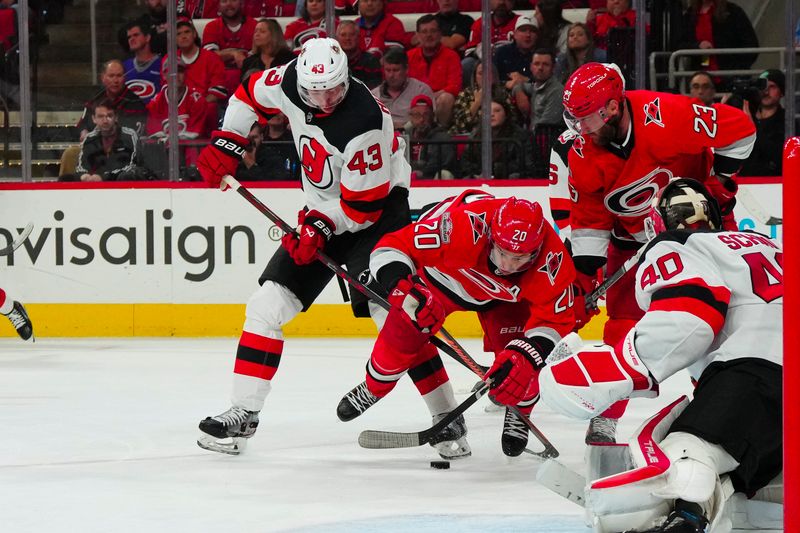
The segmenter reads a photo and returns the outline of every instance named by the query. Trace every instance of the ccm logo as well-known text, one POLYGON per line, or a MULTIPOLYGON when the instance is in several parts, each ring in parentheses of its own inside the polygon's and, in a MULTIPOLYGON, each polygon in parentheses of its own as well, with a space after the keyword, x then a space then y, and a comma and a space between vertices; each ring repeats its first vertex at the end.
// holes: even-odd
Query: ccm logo
POLYGON ((245 151, 243 147, 231 141, 227 140, 223 138, 218 138, 214 140, 213 144, 221 150, 235 154, 241 157, 244 155, 245 151))

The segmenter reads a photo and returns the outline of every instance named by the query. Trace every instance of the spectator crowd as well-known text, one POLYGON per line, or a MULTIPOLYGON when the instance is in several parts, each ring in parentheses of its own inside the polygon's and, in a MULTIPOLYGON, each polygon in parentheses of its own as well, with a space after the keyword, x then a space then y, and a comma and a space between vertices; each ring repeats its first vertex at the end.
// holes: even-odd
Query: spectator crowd
MULTIPOLYGON (((325 0, 177 0, 177 73, 170 79, 168 66, 166 0, 144 0, 142 14, 119 29, 120 57, 103 64, 99 79, 102 89, 87 100, 79 125, 81 147, 68 151, 77 168, 61 178, 83 180, 163 177, 157 172, 130 172, 130 168, 147 168, 166 161, 161 154, 169 138, 168 80, 177 88, 177 128, 186 180, 197 174, 190 171, 197 150, 219 126, 230 96, 255 73, 291 62, 305 40, 333 35, 347 56, 352 76, 364 83, 391 113, 396 132, 406 137, 415 179, 481 178, 482 107, 485 78, 481 41, 482 20, 466 14, 481 9, 478 0, 337 0, 333 28, 326 28, 325 0), (90 149, 110 150, 116 143, 131 152, 130 157, 89 158, 90 149), (407 31, 397 15, 417 14, 414 31, 407 31), (274 18, 295 15, 296 19, 283 26, 274 18), (199 32, 197 19, 207 19, 199 32)), ((491 107, 488 111, 492 135, 492 175, 494 179, 547 178, 551 145, 565 129, 562 101, 565 82, 578 67, 589 62, 614 62, 615 30, 633 28, 637 15, 627 0, 490 0, 491 69, 488 73, 491 107), (569 22, 563 9, 585 8, 585 20, 569 22)), ((690 0, 685 13, 681 45, 701 49, 759 46, 755 32, 743 9, 728 0, 690 0)), ((781 102, 785 85, 782 71, 768 70, 753 81, 760 94, 744 100, 757 127, 759 142, 743 172, 751 176, 780 174, 780 148, 784 134, 784 114, 781 102)), ((253 125, 248 150, 238 170, 242 180, 299 180, 299 165, 285 117, 279 115, 253 125)), ((757 57, 751 54, 697 56, 692 62, 699 71, 687 81, 688 93, 704 106, 720 102, 718 92, 736 94, 731 81, 706 73, 719 69, 748 69, 757 57)), ((14 0, 0 0, 0 10, 15 6, 14 0)))

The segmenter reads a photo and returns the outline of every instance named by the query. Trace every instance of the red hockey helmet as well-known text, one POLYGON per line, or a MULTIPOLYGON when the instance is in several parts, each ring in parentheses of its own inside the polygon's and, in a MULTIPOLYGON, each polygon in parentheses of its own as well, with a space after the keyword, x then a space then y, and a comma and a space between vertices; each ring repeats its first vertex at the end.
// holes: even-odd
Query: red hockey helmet
POLYGON ((685 178, 677 178, 670 181, 653 201, 651 209, 645 221, 645 229, 646 237, 651 240, 664 231, 679 229, 698 229, 702 228, 721 229, 722 225, 722 217, 718 203, 703 184, 693 179, 685 178))
POLYGON ((587 134, 599 130, 609 119, 606 110, 606 106, 611 100, 622 102, 625 92, 625 83, 622 75, 616 65, 593 62, 582 65, 568 78, 563 94, 564 118, 569 128, 579 134, 587 134))
POLYGON ((491 224, 490 261, 504 274, 511 274, 525 270, 531 265, 538 255, 544 239, 544 218, 541 206, 537 203, 511 197, 501 205, 494 215, 491 224))

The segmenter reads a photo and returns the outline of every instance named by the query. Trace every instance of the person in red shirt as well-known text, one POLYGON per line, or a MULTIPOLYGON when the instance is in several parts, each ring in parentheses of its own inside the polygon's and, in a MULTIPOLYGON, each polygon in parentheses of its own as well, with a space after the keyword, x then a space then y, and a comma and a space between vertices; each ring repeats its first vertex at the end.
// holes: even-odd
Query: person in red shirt
MULTIPOLYGON (((492 378, 490 396, 502 404, 515 406, 527 416, 538 399, 538 373, 555 344, 573 328, 572 287, 575 271, 565 247, 544 217, 539 204, 516 198, 496 198, 482 191, 468 190, 456 197, 445 200, 429 210, 415 223, 383 236, 370 255, 370 270, 380 288, 388 293, 392 306, 377 339, 367 366, 366 379, 343 398, 336 411, 342 421, 352 420, 389 393, 407 371, 427 402, 434 392, 451 389, 446 372, 430 339, 440 328, 446 316, 455 311, 476 311, 484 333, 484 349, 495 353, 494 362, 484 379, 492 378)), ((528 442, 527 428, 512 411, 507 409, 501 441, 503 452, 509 456, 520 456, 528 442)), ((458 443, 458 449, 438 450, 444 458, 466 457, 470 452, 463 418, 447 439, 458 443)), ((444 405, 440 409, 432 408, 432 412, 450 411, 453 407, 444 405)))
MULTIPOLYGON (((178 98, 178 139, 194 139, 200 137, 208 137, 210 132, 206 126, 207 105, 201 91, 193 87, 188 87, 185 82, 186 74, 186 66, 180 62, 177 69, 176 86, 178 98)), ((169 119, 167 86, 164 86, 156 97, 148 103, 147 135, 157 138, 163 138, 167 136, 169 131, 169 119)))
MULTIPOLYGON (((625 91, 623 76, 613 64, 587 63, 576 70, 568 80, 563 93, 564 117, 569 127, 578 134, 568 155, 569 181, 572 203, 570 219, 572 251, 580 290, 585 293, 593 289, 600 269, 604 266, 608 275, 614 272, 646 242, 644 222, 652 200, 673 177, 687 177, 702 181, 720 203, 727 230, 736 228, 732 213, 737 186, 733 177, 751 152, 755 139, 755 128, 749 117, 740 110, 723 104, 704 106, 691 97, 643 90, 625 91)), ((608 319, 605 325, 603 339, 606 344, 616 345, 643 314, 634 297, 634 268, 623 277, 606 294, 608 319)), ((613 441, 616 421, 625 409, 621 403, 594 420, 586 439, 613 441)), ((579 296, 576 309, 579 314, 584 305, 579 296)), ((578 316, 579 324, 587 318, 578 316)))
MULTIPOLYGON (((299 50, 302 45, 307 39, 319 37, 327 37, 328 33, 325 27, 325 0, 306 0, 302 8, 301 17, 293 21, 287 25, 284 31, 284 37, 291 50, 299 50)), ((338 17, 333 24, 338 27, 338 17)))
POLYGON ((635 26, 636 12, 630 7, 630 0, 607 0, 606 10, 590 10, 587 14, 586 22, 592 34, 595 46, 600 49, 607 50, 607 40, 609 31, 615 27, 629 27, 631 28, 635 26))
POLYGON ((438 20, 433 14, 427 14, 419 18, 416 25, 420 45, 408 52, 409 76, 424 82, 428 84, 434 92, 435 99, 434 103, 436 119, 441 126, 448 128, 453 119, 453 108, 455 99, 462 87, 462 72, 460 60, 458 53, 442 45, 442 36, 438 20))
POLYGON ((384 0, 358 0, 358 7, 360 16, 356 21, 360 29, 360 45, 361 50, 381 57, 388 46, 400 46, 404 48, 410 48, 411 33, 405 31, 403 24, 397 17, 386 13, 384 0))
MULTIPOLYGON (((500 45, 510 43, 519 15, 512 11, 513 0, 490 0, 491 18, 490 24, 491 42, 493 49, 500 45)), ((482 31, 482 16, 472 23, 469 40, 464 47, 464 58, 462 62, 462 84, 467 85, 472 78, 476 65, 480 62, 482 31)))
POLYGON ((241 76, 242 64, 247 57, 253 45, 253 34, 255 30, 256 20, 243 14, 241 0, 220 0, 219 7, 221 15, 208 23, 204 29, 202 43, 204 48, 216 53, 225 65, 225 85, 229 94, 233 94, 239 85, 241 76))
POLYGON ((217 17, 219 14, 219 0, 178 0, 177 7, 177 12, 190 18, 191 19, 208 19, 217 17))

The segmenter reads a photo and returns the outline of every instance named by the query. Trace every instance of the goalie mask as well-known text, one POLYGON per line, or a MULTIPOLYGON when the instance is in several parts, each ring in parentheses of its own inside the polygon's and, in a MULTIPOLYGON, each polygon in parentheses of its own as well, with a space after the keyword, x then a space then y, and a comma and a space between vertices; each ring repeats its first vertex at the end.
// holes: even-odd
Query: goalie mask
POLYGON ((489 259, 497 269, 499 274, 506 275, 514 274, 528 269, 536 259, 544 241, 544 219, 542 209, 539 204, 512 197, 502 204, 495 213, 491 222, 489 259))
POLYGON ((296 62, 297 80, 297 89, 300 97, 306 105, 319 109, 325 113, 330 113, 345 99, 349 86, 349 71, 347 57, 336 40, 328 38, 317 38, 308 40, 304 43, 296 62))
POLYGON ((651 240, 664 231, 679 229, 722 229, 722 217, 718 203, 701 182, 687 178, 677 178, 669 182, 657 197, 653 201, 650 212, 645 222, 646 237, 651 240))

